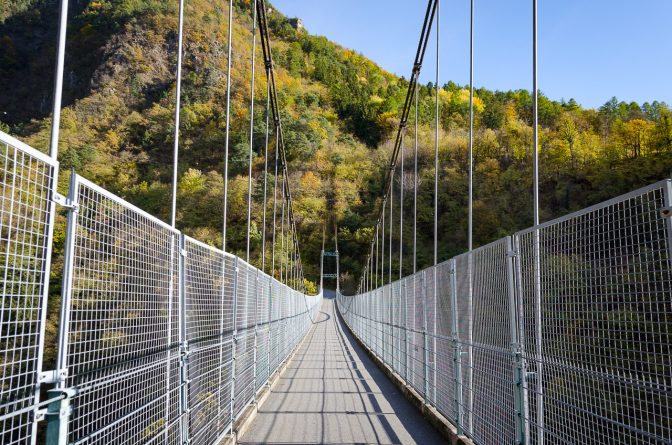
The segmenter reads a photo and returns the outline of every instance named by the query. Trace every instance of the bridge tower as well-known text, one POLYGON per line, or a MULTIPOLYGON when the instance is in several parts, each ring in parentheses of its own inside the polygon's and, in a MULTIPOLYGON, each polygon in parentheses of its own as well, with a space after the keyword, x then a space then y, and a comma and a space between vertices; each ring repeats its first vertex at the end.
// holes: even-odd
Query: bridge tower
POLYGON ((324 279, 336 279, 336 291, 338 295, 340 292, 340 271, 339 256, 337 234, 337 227, 335 223, 334 228, 334 237, 335 251, 325 251, 325 234, 323 229, 323 243, 321 253, 321 264, 320 262, 321 272, 320 285, 323 290, 324 286, 324 279), (330 272, 325 272, 325 257, 330 258, 335 258, 335 269, 330 272))

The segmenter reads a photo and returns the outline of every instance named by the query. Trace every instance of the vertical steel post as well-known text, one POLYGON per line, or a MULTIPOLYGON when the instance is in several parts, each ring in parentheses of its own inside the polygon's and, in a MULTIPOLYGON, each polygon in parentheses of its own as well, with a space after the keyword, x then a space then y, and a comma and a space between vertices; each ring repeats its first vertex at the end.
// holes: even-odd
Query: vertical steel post
MULTIPOLYGON (((76 239, 78 210, 77 201, 79 185, 74 169, 71 173, 69 195, 68 199, 71 205, 68 212, 64 258, 63 287, 62 287, 57 369, 60 374, 56 389, 48 391, 48 398, 64 397, 48 404, 46 416, 48 423, 46 441, 46 445, 68 445, 68 434, 69 419, 72 409, 69 401, 78 394, 76 389, 66 388, 67 363, 69 340, 70 311, 74 271, 75 237, 76 239)), ((33 427, 35 431, 37 421, 33 427)))
MULTIPOLYGON (((74 273, 75 238, 76 238, 78 222, 78 202, 79 182, 77 176, 73 170, 70 177, 70 184, 68 200, 72 205, 68 210, 65 247, 64 248, 64 260, 61 296, 61 301, 57 369, 60 371, 67 369, 67 363, 69 342, 70 314, 74 273)), ((59 380, 57 387, 62 390, 66 388, 66 384, 65 380, 59 380)))
POLYGON ((239 272, 238 257, 234 257, 234 262, 233 304, 233 327, 234 329, 231 342, 232 348, 231 382, 230 386, 231 390, 230 399, 230 409, 231 427, 233 433, 233 426, 235 422, 235 413, 234 409, 235 395, 236 371, 237 334, 238 330, 237 315, 238 317, 238 280, 239 272))
MULTIPOLYGON (((70 188, 68 200, 72 206, 68 210, 68 218, 65 247, 63 274, 63 286, 61 298, 61 312, 58 345, 58 355, 57 362, 58 380, 56 388, 48 391, 48 399, 63 398, 48 404, 46 413, 47 423, 47 429, 46 444, 51 445, 66 445, 68 441, 68 428, 70 415, 72 411, 71 399, 77 395, 77 390, 72 388, 66 388, 67 362, 70 331, 70 313, 74 268, 75 240, 77 229, 77 216, 78 212, 77 199, 79 188, 77 177, 73 169, 70 178, 70 188)), ((33 423, 33 433, 36 429, 37 422, 33 423)))
POLYGON ((271 352, 272 316, 273 284, 273 280, 272 275, 268 281, 268 290, 269 294, 267 328, 268 333, 267 342, 267 379, 266 384, 270 386, 271 372, 271 352))
POLYGON ((254 339, 253 362, 253 386, 255 389, 253 392, 253 397, 256 404, 256 397, 257 375, 257 363, 258 341, 259 308, 259 271, 260 270, 256 269, 255 286, 254 292, 255 296, 255 314, 254 339))
POLYGON ((455 259, 451 259, 449 264, 450 280, 451 290, 450 288, 451 302, 451 334, 453 346, 453 370, 455 382, 455 391, 454 395, 455 409, 455 421, 458 434, 463 434, 464 430, 463 409, 463 400, 462 396, 463 392, 462 361, 462 347, 459 335, 459 327, 457 289, 457 263, 455 259))
POLYGON ((426 272, 424 269, 421 273, 422 287, 422 296, 423 318, 423 334, 424 362, 424 403, 428 404, 429 402, 429 345, 427 331, 427 293, 426 272))
POLYGON ((435 406, 436 402, 436 395, 437 365, 437 307, 438 285, 438 279, 437 275, 438 269, 435 265, 434 270, 434 277, 433 314, 433 330, 432 334, 433 354, 433 373, 432 378, 433 382, 432 395, 432 402, 435 406))
MULTIPOLYGON (((668 257, 668 260, 672 266, 672 215, 667 214, 669 215, 665 216, 667 228, 668 257)), ((664 204, 668 209, 672 209, 672 180, 666 180, 664 188, 664 204)))
POLYGON ((525 374, 523 365, 518 328, 519 324, 517 311, 518 305, 518 299, 516 295, 516 279, 515 270, 518 266, 518 253, 514 248, 513 240, 510 236, 506 238, 507 254, 507 287, 509 307, 509 316, 511 343, 512 361, 514 372, 514 382, 515 386, 514 395, 515 423, 516 444, 521 445, 525 443, 524 410, 524 390, 523 392, 525 374))
POLYGON ((48 391, 48 399, 55 399, 48 406, 46 411, 47 429, 45 441, 46 445, 69 445, 68 434, 68 422, 73 409, 71 404, 72 398, 77 395, 77 390, 72 388, 67 389, 53 389, 48 391))
MULTIPOLYGON (((189 411, 189 395, 188 391, 189 373, 189 347, 186 335, 186 316, 187 312, 186 307, 186 257, 187 255, 185 234, 179 234, 180 244, 180 251, 178 257, 178 338, 180 345, 180 418, 179 422, 183 443, 189 443, 189 423, 185 421, 185 417, 189 411)), ((169 381, 167 391, 171 390, 169 381)))
POLYGON ((525 323, 523 303, 524 297, 522 286, 522 267, 520 259, 520 254, 521 250, 520 243, 520 238, 517 234, 512 237, 513 249, 513 253, 517 261, 514 261, 515 290, 516 300, 516 312, 518 324, 517 329, 517 336, 520 353, 520 366, 521 370, 519 391, 522 399, 522 433, 523 443, 529 443, 531 440, 530 427, 529 402, 529 392, 527 384, 528 368, 526 359, 525 334, 525 323))
MULTIPOLYGON (((404 364, 403 362, 404 370, 404 380, 407 385, 409 384, 408 372, 409 354, 409 331, 407 323, 408 315, 408 306, 407 302, 408 294, 408 279, 403 279, 401 284, 402 288, 400 299, 400 325, 403 329, 404 341, 404 364), (403 303, 403 309, 401 306, 403 303), (401 317, 403 312, 403 318, 401 317)), ((401 359, 400 361, 400 367, 402 366, 401 359)))
POLYGON ((219 340, 219 357, 218 388, 218 416, 222 417, 222 391, 224 366, 224 331, 225 309, 225 303, 226 293, 225 291, 227 283, 226 276, 226 255, 222 251, 221 258, 221 265, 222 269, 221 278, 220 303, 220 311, 219 340))

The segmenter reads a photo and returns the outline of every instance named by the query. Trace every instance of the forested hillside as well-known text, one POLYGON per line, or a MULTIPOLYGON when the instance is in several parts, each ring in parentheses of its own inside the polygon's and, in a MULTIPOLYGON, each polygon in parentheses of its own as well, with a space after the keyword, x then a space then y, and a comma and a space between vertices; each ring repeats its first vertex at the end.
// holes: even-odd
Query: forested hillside
MULTIPOLYGON (((302 30, 276 10, 271 12, 271 36, 303 256, 309 278, 316 281, 323 223, 337 218, 343 273, 357 275, 371 232, 372 221, 407 84, 356 53, 302 30)), ((63 172, 71 168, 165 220, 169 213, 177 28, 177 3, 160 0, 85 0, 74 2, 69 28, 60 158, 63 172)), ((623 103, 614 98, 598 109, 583 109, 573 101, 554 101, 542 96, 540 103, 540 146, 542 217, 543 221, 669 176, 672 165, 672 113, 666 103, 623 103)), ((221 244, 227 61, 226 57, 228 8, 225 2, 186 1, 185 46, 178 211, 178 226, 186 233, 215 245, 221 244)), ((480 245, 531 224, 531 149, 532 145, 531 96, 527 91, 494 92, 478 88, 475 103, 475 245, 480 245)), ((0 8, 0 127, 37 148, 47 150, 57 8, 56 0, 8 0, 0 8)), ((450 82, 440 90, 440 240, 440 257, 444 259, 465 250, 467 209, 468 89, 450 82)), ((233 62, 229 245, 238 254, 245 248, 245 232, 251 67, 251 8, 249 0, 236 0, 233 62)), ((420 89, 419 267, 431 261, 434 95, 431 83, 420 89)), ((257 72, 254 137, 255 213, 254 235, 256 264, 261 244, 261 208, 264 137, 265 75, 257 72)), ((411 187, 410 168, 403 186, 411 187)), ((259 49, 257 66, 263 66, 259 49)), ((408 148, 414 134, 407 134, 408 148)), ((62 228, 56 238, 62 242, 62 228)))

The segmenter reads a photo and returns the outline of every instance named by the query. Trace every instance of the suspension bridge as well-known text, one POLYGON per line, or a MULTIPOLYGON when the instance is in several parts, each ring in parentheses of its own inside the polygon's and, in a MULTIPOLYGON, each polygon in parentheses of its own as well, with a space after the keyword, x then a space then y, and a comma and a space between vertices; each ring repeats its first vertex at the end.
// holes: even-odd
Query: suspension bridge
POLYGON ((533 1, 534 226, 481 247, 473 247, 473 0, 471 4, 471 37, 468 246, 464 255, 438 262, 439 74, 440 3, 429 0, 369 249, 355 296, 341 294, 338 243, 333 252, 322 249, 319 292, 309 296, 303 269, 298 228, 292 198, 265 0, 253 1, 251 108, 254 104, 255 53, 260 45, 267 83, 263 188, 263 222, 260 267, 253 266, 250 254, 254 112, 251 113, 245 259, 227 252, 228 170, 233 8, 229 7, 229 27, 222 247, 212 247, 176 229, 184 0, 180 0, 174 137, 171 221, 162 221, 74 171, 69 174, 69 193, 59 195, 59 134, 68 2, 61 0, 51 141, 48 155, 0 131, 2 205, 0 209, 0 273, 3 277, 0 316, 0 443, 5 444, 293 444, 431 444, 436 443, 517 444, 672 444, 672 182, 665 180, 552 221, 539 221, 536 0, 533 1), (434 265, 419 271, 416 265, 418 164, 417 119, 418 82, 432 32, 437 40, 434 206, 434 265), (59 319, 55 367, 45 366, 47 317, 59 319), (57 215, 68 215, 63 262, 52 262, 57 215), (53 304, 48 284, 54 272, 63 276, 59 304, 53 304), (336 292, 324 290, 324 279, 335 279, 336 292), (413 258, 412 272, 405 275, 403 258, 413 258), (413 187, 405 187, 404 174, 413 176, 413 187))

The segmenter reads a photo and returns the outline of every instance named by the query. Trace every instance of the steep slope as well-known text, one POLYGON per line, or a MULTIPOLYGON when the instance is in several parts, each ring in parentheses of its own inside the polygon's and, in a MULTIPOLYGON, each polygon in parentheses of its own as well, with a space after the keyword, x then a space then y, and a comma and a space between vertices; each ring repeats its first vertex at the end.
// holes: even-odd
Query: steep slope
MULTIPOLYGON (((384 169, 391 152, 391 138, 407 84, 356 53, 307 32, 295 30, 294 22, 273 9, 270 14, 274 55, 305 264, 311 280, 316 278, 323 222, 338 219, 342 270, 356 275, 371 232, 372 214, 378 203, 384 169)), ((102 0, 75 2, 69 22, 65 101, 60 157, 64 171, 70 167, 166 220, 168 213, 175 83, 177 3, 157 0, 102 0)), ((667 105, 656 102, 642 105, 611 101, 598 110, 582 109, 573 100, 557 102, 541 97, 542 218, 548 219, 669 175, 672 164, 672 115, 667 105)), ((226 82, 227 4, 189 0, 186 11, 178 225, 188 233, 218 246, 221 241, 226 82)), ((493 92, 479 88, 476 99, 475 146, 475 244, 480 245, 531 223, 531 98, 527 91, 493 92)), ((0 9, 0 84, 12 93, 0 95, 0 125, 40 149, 47 149, 57 1, 53 0, 11 0, 0 9)), ((466 215, 468 90, 450 82, 441 89, 440 258, 446 258, 464 250, 466 243, 466 215)), ((230 247, 237 252, 244 250, 251 76, 251 1, 235 0, 230 174, 230 247)), ((420 88, 418 251, 420 268, 432 261, 434 92, 431 84, 420 88)), ((257 263, 261 244, 261 209, 266 83, 262 72, 257 74, 255 88, 254 164, 255 190, 253 257, 257 263)), ((409 197, 413 181, 410 168, 402 181, 409 197)), ((410 155, 414 134, 409 128, 406 153, 410 155)), ((407 198, 404 211, 409 222, 412 208, 407 198)), ((411 239, 411 224, 406 224, 405 240, 411 239)), ((407 255, 405 271, 412 266, 407 255)))

